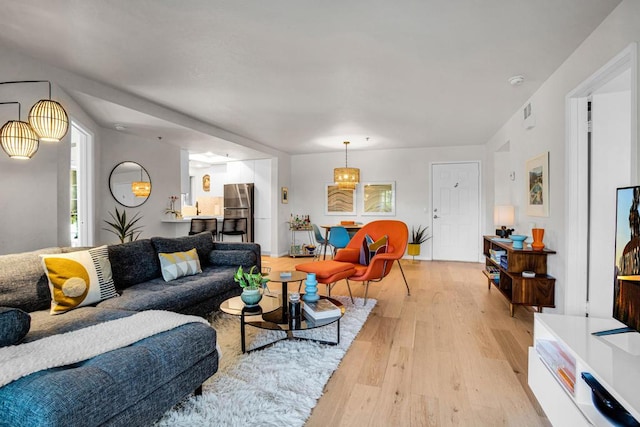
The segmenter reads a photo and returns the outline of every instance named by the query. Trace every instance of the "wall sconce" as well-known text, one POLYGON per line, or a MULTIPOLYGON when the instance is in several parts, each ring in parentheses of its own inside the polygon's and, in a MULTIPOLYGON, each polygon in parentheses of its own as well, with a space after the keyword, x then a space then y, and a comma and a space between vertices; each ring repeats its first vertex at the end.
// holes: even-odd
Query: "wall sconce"
POLYGON ((49 95, 48 99, 43 99, 35 103, 29 112, 28 119, 29 123, 19 121, 8 121, 2 128, 0 132, 0 142, 3 148, 11 158, 30 158, 37 150, 37 143, 34 150, 31 140, 33 135, 36 135, 37 139, 44 141, 58 142, 67 134, 69 122, 68 116, 61 104, 55 101, 51 100, 51 82, 44 80, 26 80, 24 81, 16 81, 0 82, 0 85, 7 84, 40 83, 48 83, 49 87, 49 95), (8 150, 17 153, 23 153, 19 155, 11 155, 8 150), (24 126, 28 126, 29 130, 24 126))
POLYGON ((10 158, 26 160, 31 158, 36 152, 39 146, 38 136, 32 128, 27 122, 20 121, 21 111, 21 104, 16 101, 10 102, 0 102, 0 104, 18 104, 18 120, 10 120, 0 128, 0 144, 5 152, 10 158))
POLYGON ((506 228, 514 225, 515 221, 515 210, 513 206, 509 205, 498 205, 494 207, 494 224, 501 227, 500 229, 496 229, 496 234, 503 238, 507 238, 513 233, 514 229, 506 228))

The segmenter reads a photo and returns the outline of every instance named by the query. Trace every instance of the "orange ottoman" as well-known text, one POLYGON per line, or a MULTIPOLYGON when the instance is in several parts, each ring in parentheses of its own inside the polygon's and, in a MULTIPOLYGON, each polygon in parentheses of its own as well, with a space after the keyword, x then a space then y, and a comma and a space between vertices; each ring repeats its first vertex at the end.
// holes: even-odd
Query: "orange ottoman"
MULTIPOLYGON (((331 287, 338 281, 343 279, 347 279, 357 272, 354 265, 350 263, 330 260, 326 260, 324 261, 312 262, 296 265, 295 270, 308 273, 315 273, 317 282, 327 285, 327 296, 330 296, 331 287)), ((349 284, 347 280, 347 285, 353 303, 353 300, 349 284)))

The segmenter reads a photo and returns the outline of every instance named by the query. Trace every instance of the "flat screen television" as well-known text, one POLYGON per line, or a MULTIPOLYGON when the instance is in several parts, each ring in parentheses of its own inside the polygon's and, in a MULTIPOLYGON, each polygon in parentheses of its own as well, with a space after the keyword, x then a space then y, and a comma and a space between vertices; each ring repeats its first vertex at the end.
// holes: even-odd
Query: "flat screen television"
POLYGON ((614 289, 613 317, 628 327, 608 332, 612 333, 640 331, 640 195, 640 186, 617 188, 616 234, 615 239, 615 266, 614 289))

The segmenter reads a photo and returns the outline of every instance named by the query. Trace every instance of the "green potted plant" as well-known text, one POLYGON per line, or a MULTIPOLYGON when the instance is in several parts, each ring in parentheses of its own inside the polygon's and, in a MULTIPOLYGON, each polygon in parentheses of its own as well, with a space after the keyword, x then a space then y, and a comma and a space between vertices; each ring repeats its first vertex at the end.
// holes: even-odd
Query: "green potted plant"
POLYGON ((116 206, 115 211, 115 216, 111 211, 109 214, 113 221, 103 220, 112 228, 102 228, 105 230, 117 235, 121 243, 123 243, 128 239, 129 242, 137 240, 141 233, 142 226, 135 224, 142 218, 139 212, 135 213, 132 217, 128 219, 125 210, 120 213, 116 206))
POLYGON ((269 280, 261 274, 261 272, 255 272, 256 266, 251 267, 250 272, 244 272, 242 266, 240 266, 234 276, 234 281, 238 283, 243 290, 241 296, 242 301, 249 307, 257 306, 262 297, 260 290, 269 280))
POLYGON ((411 235, 408 245, 407 253, 415 258, 415 256, 420 256, 420 245, 432 237, 427 234, 428 226, 423 227, 419 226, 416 230, 413 226, 412 228, 411 235))

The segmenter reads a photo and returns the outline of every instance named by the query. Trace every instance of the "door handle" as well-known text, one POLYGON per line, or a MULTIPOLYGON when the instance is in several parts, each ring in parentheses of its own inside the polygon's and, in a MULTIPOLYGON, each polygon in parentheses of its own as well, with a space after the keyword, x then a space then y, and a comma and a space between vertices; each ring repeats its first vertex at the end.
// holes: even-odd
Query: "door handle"
POLYGON ((437 214, 433 216, 434 219, 438 219, 439 217, 437 214))

